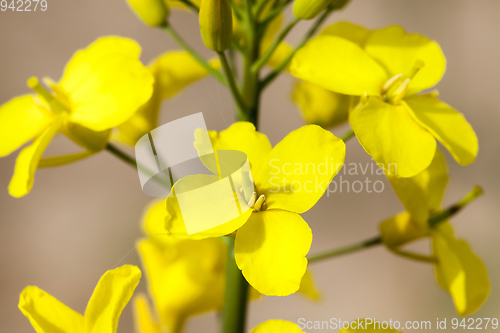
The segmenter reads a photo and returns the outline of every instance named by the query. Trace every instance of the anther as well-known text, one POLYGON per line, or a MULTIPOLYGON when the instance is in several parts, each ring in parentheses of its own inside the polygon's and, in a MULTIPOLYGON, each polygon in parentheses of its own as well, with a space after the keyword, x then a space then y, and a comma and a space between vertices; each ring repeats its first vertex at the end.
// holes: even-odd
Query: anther
POLYGON ((421 60, 416 60, 414 65, 412 69, 410 71, 405 77, 406 78, 413 79, 414 77, 419 71, 421 69, 425 66, 425 63, 421 60))
POLYGON ((253 192, 248 203, 248 206, 252 208, 253 208, 256 200, 256 192, 253 192))
POLYGON ((382 93, 386 93, 391 87, 395 85, 395 83, 404 75, 401 73, 399 74, 398 74, 389 79, 384 85, 382 91, 382 93))
POLYGON ((261 195, 255 203, 255 205, 253 207, 254 211, 260 211, 261 208, 263 204, 265 199, 265 195, 261 195))
POLYGON ((36 77, 31 77, 27 82, 28 87, 29 87, 35 91, 38 95, 44 99, 46 103, 50 105, 54 112, 61 112, 65 110, 64 106, 50 93, 42 86, 36 77))

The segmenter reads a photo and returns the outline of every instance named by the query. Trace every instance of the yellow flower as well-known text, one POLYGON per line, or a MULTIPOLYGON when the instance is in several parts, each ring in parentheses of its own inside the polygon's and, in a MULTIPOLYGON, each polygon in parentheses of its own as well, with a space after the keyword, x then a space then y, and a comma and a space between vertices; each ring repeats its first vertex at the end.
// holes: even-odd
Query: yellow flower
MULTIPOLYGON (((202 66, 188 53, 184 51, 174 51, 165 53, 151 62, 149 68, 155 78, 153 95, 144 105, 125 122, 118 126, 114 138, 128 145, 135 145, 139 138, 157 127, 160 108, 163 101, 174 96, 189 85, 203 78, 209 74, 206 69, 202 66)), ((218 60, 214 59, 209 62, 213 66, 214 71, 219 69, 220 63, 218 60)))
MULTIPOLYGON (((209 132, 213 150, 237 150, 245 153, 251 165, 255 192, 248 201, 246 212, 239 217, 217 227, 188 236, 198 239, 228 235, 236 231, 234 252, 236 263, 249 283, 262 294, 284 296, 296 292, 299 288, 301 279, 306 270, 307 262, 305 256, 308 252, 312 241, 312 234, 309 227, 299 214, 306 212, 321 198, 333 178, 343 165, 345 154, 344 142, 318 126, 312 125, 305 126, 292 132, 273 148, 266 136, 256 131, 252 124, 243 122, 234 124, 219 134, 213 131, 209 132)), ((186 229, 176 196, 168 196, 166 201, 167 211, 166 232, 176 237, 188 237, 186 229)), ((184 177, 174 185, 174 190, 191 186, 194 181, 198 185, 214 180, 209 174, 184 177)), ((237 190, 238 197, 244 195, 237 190)), ((245 198, 240 198, 243 203, 245 198)))
MULTIPOLYGON (((161 201, 153 204, 148 208, 144 220, 144 228, 149 237, 140 241, 138 247, 140 256, 147 274, 150 291, 154 299, 157 311, 161 320, 161 325, 149 309, 148 302, 144 296, 138 297, 135 302, 136 324, 142 328, 137 332, 156 332, 154 327, 167 327, 169 332, 180 332, 188 317, 205 312, 219 310, 223 307, 226 273, 227 251, 226 246, 220 238, 212 238, 200 240, 182 239, 176 239, 165 235, 163 225, 166 217, 165 202, 161 201)), ((306 272, 301 282, 300 292, 310 298, 315 300, 320 297, 310 274, 306 272)), ((257 299, 260 295, 253 287, 250 291, 250 299, 257 299)))
POLYGON ((250 333, 299 333, 304 332, 299 328, 297 324, 290 322, 282 320, 270 320, 260 324, 251 330, 250 333))
POLYGON ((99 281, 87 305, 84 316, 76 312, 65 305, 49 294, 35 286, 27 286, 20 295, 19 308, 24 315, 28 318, 37 333, 52 333, 56 332, 73 333, 116 333, 120 315, 133 293, 140 280, 141 272, 136 266, 125 265, 106 272, 99 281))
POLYGON ((132 40, 114 37, 105 37, 97 40, 86 49, 78 51, 67 65, 62 78, 58 84, 46 79, 53 92, 50 93, 42 87, 36 78, 31 78, 27 83, 38 94, 16 97, 0 107, 0 156, 8 155, 33 138, 32 144, 22 150, 17 159, 14 175, 9 186, 9 191, 12 196, 19 197, 26 195, 32 188, 36 167, 56 166, 76 161, 89 156, 105 148, 112 128, 123 123, 143 104, 149 99, 152 93, 153 75, 139 62, 140 47, 132 40), (84 148, 84 152, 64 156, 41 158, 51 139, 59 132, 63 133, 73 141, 84 148))
POLYGON ((291 65, 291 72, 294 76, 332 91, 347 95, 362 96, 360 103, 350 111, 349 120, 358 140, 364 148, 382 168, 400 177, 411 177, 423 171, 432 161, 436 148, 436 139, 447 148, 460 165, 468 165, 474 161, 478 150, 477 138, 471 127, 460 113, 436 98, 436 94, 417 95, 417 93, 433 86, 440 80, 445 70, 445 59, 438 44, 418 34, 407 34, 399 25, 369 32, 360 27, 344 25, 340 28, 332 28, 318 37, 311 39, 295 56, 291 65))
POLYGON ((380 228, 383 241, 388 248, 396 253, 418 259, 424 257, 400 250, 401 246, 418 239, 429 236, 432 241, 433 257, 429 258, 433 260, 438 284, 444 289, 450 293, 454 301, 457 312, 463 316, 469 315, 479 309, 489 294, 490 284, 486 268, 482 261, 470 248, 466 242, 455 237, 451 225, 446 221, 435 226, 430 226, 427 220, 439 212, 441 203, 448 180, 446 165, 443 155, 438 149, 431 165, 425 170, 416 176, 409 178, 399 178, 389 175, 389 179, 405 208, 405 212, 381 223, 380 228))

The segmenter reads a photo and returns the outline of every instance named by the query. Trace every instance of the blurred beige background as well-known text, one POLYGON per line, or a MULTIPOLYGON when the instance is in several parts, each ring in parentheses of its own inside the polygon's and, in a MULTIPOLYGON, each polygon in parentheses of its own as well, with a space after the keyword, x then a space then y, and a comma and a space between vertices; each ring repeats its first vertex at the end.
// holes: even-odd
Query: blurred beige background
MULTIPOLYGON (((38 170, 33 191, 26 198, 14 199, 8 195, 7 188, 17 153, 0 160, 0 332, 33 332, 30 324, 17 308, 18 295, 27 284, 38 285, 77 311, 83 312, 94 287, 101 275, 107 270, 126 263, 140 264, 133 245, 140 236, 139 221, 144 207, 151 199, 141 192, 135 170, 104 151, 93 158, 61 168, 38 170)), ((374 28, 400 23, 407 31, 421 33, 439 42, 448 60, 448 71, 438 86, 442 99, 464 113, 479 135, 480 153, 476 163, 468 167, 460 167, 447 155, 452 177, 445 204, 456 202, 477 183, 484 187, 486 195, 452 219, 458 235, 464 236, 488 266, 492 284, 491 296, 475 317, 500 317, 500 263, 498 258, 500 227, 499 129, 500 117, 498 98, 500 86, 500 2, 496 0, 354 0, 347 9, 333 16, 329 21, 348 20, 374 28)), ((332 316, 347 320, 359 317, 374 317, 384 320, 432 320, 457 317, 449 295, 436 285, 432 266, 399 258, 380 247, 310 266, 324 295, 322 303, 312 303, 299 296, 284 298, 268 297, 250 306, 249 328, 266 319, 281 318, 296 322, 301 317, 311 320, 329 320, 332 316)), ((24 82, 31 76, 59 78, 66 62, 78 48, 83 48, 101 35, 118 35, 134 38, 143 46, 143 62, 148 62, 163 51, 176 49, 176 45, 162 32, 145 27, 129 10, 124 0, 95 1, 48 0, 47 12, 0 12, 0 103, 29 91, 24 82)), ((305 217, 314 232, 313 253, 363 240, 376 235, 378 222, 400 211, 402 207, 387 183, 384 193, 336 193, 324 198, 305 217)), ((197 83, 163 105, 163 122, 203 110, 209 129, 221 130, 226 127, 220 111, 228 123, 234 121, 229 95, 211 77, 197 83)), ((263 98, 260 128, 275 144, 289 132, 303 124, 300 116, 289 98, 292 80, 285 75, 272 85, 263 98)), ((196 16, 186 12, 175 12, 172 16, 173 25, 206 56, 213 56, 201 44, 196 16)), ((196 317, 188 323, 187 332, 218 332, 214 313, 196 317)), ((369 163, 370 159, 354 139, 348 143, 347 163, 369 163)), ((127 306, 121 318, 119 332, 132 332, 131 308, 127 306)), ((74 145, 65 140, 57 140, 48 153, 70 152, 74 145)), ((303 23, 291 33, 290 42, 298 41, 309 25, 303 23)), ((336 128, 333 133, 340 135, 345 128, 336 128)), ((145 290, 144 279, 138 289, 145 290)), ((358 178, 346 176, 351 182, 358 178)))

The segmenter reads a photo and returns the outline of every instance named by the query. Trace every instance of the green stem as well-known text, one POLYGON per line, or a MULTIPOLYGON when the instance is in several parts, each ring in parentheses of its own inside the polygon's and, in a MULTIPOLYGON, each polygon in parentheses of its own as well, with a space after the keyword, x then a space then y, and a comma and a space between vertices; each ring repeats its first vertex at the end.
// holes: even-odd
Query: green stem
POLYGON ((189 8, 195 12, 198 13, 199 11, 199 9, 195 4, 188 0, 177 0, 183 3, 189 8))
POLYGON ((225 73, 230 90, 235 101, 238 107, 238 109, 245 113, 247 108, 235 81, 235 78, 228 61, 226 56, 224 52, 218 52, 222 67, 225 73))
POLYGON ((329 15, 333 9, 326 9, 323 13, 317 20, 306 35, 301 41, 283 61, 270 73, 262 81, 260 85, 260 89, 263 89, 277 77, 288 65, 297 51, 304 46, 309 39, 314 35, 324 21, 329 15))
POLYGON ((106 147, 107 152, 108 151, 117 157, 131 166, 135 168, 137 168, 137 164, 134 158, 130 156, 109 142, 106 147))
POLYGON ((372 239, 364 241, 358 244, 351 245, 337 249, 336 249, 315 255, 308 257, 308 262, 313 263, 324 259, 336 257, 345 254, 354 252, 374 246, 382 244, 382 240, 380 236, 372 239))
POLYGON ((262 24, 265 25, 266 25, 273 20, 281 13, 282 13, 285 8, 293 1, 291 0, 287 0, 283 2, 278 4, 277 6, 268 12, 266 17, 262 20, 262 24))
POLYGON ((295 17, 283 30, 275 39, 269 48, 265 52, 252 66, 251 70, 255 72, 260 70, 268 61, 276 50, 280 44, 291 30, 300 20, 299 18, 295 17))
POLYGON ((249 285, 236 264, 234 256, 234 237, 227 236, 222 238, 227 245, 227 262, 226 285, 226 292, 222 320, 222 333, 241 333, 245 332, 246 312, 247 306, 249 285))
POLYGON ((351 129, 350 129, 344 133, 344 134, 340 136, 340 140, 341 139, 345 142, 349 140, 351 138, 355 136, 355 134, 353 130, 351 129))
MULTIPOLYGON (((383 243, 381 236, 378 236, 360 243, 328 251, 308 257, 308 262, 311 263, 317 262, 322 260, 332 258, 372 247, 383 243)), ((456 214, 468 204, 481 195, 483 191, 481 187, 475 186, 472 191, 465 196, 459 203, 453 205, 428 219, 428 223, 430 227, 434 227, 456 214)), ((433 262, 433 258, 407 252, 403 252, 398 254, 400 254, 420 261, 433 262)))
POLYGON ((206 69, 208 73, 212 75, 222 83, 225 85, 227 84, 223 76, 215 69, 198 53, 174 30, 170 25, 164 25, 162 28, 171 35, 174 40, 187 52, 194 58, 198 61, 198 63, 206 69))

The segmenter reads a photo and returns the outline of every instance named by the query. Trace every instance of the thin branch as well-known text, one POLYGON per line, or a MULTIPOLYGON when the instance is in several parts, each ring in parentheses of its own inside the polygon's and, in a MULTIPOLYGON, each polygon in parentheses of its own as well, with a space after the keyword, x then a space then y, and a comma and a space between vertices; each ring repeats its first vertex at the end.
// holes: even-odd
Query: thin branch
POLYGON ((238 87, 235 81, 235 78, 227 59, 224 52, 218 52, 222 67, 225 73, 229 87, 234 99, 238 106, 241 111, 245 112, 247 108, 244 102, 238 87))
POLYGON ((317 20, 306 35, 302 40, 286 58, 266 77, 261 81, 260 89, 263 89, 279 75, 288 65, 297 51, 304 46, 309 39, 314 35, 319 28, 323 22, 329 15, 332 11, 332 9, 328 9, 323 12, 321 17, 317 20))
POLYGON ((283 30, 280 34, 276 37, 271 45, 265 52, 252 66, 251 71, 255 72, 259 71, 268 61, 284 39, 291 30, 300 20, 299 18, 295 17, 283 30))
POLYGON ((215 69, 198 53, 169 25, 164 25, 163 29, 168 32, 177 43, 186 51, 197 60, 199 64, 205 68, 208 72, 225 85, 227 85, 227 83, 223 76, 215 69))
MULTIPOLYGON (((328 251, 308 257, 308 262, 311 263, 323 260, 324 259, 333 258, 341 255, 355 252, 364 249, 379 245, 383 243, 381 236, 377 236, 377 237, 364 241, 360 243, 328 251)), ((438 225, 457 213, 468 204, 481 195, 483 191, 481 187, 475 186, 472 191, 465 196, 459 203, 453 205, 428 219, 428 223, 431 228, 438 225)), ((408 256, 412 256, 412 259, 416 259, 424 261, 431 261, 430 258, 408 253, 404 251, 402 255, 408 256)))

